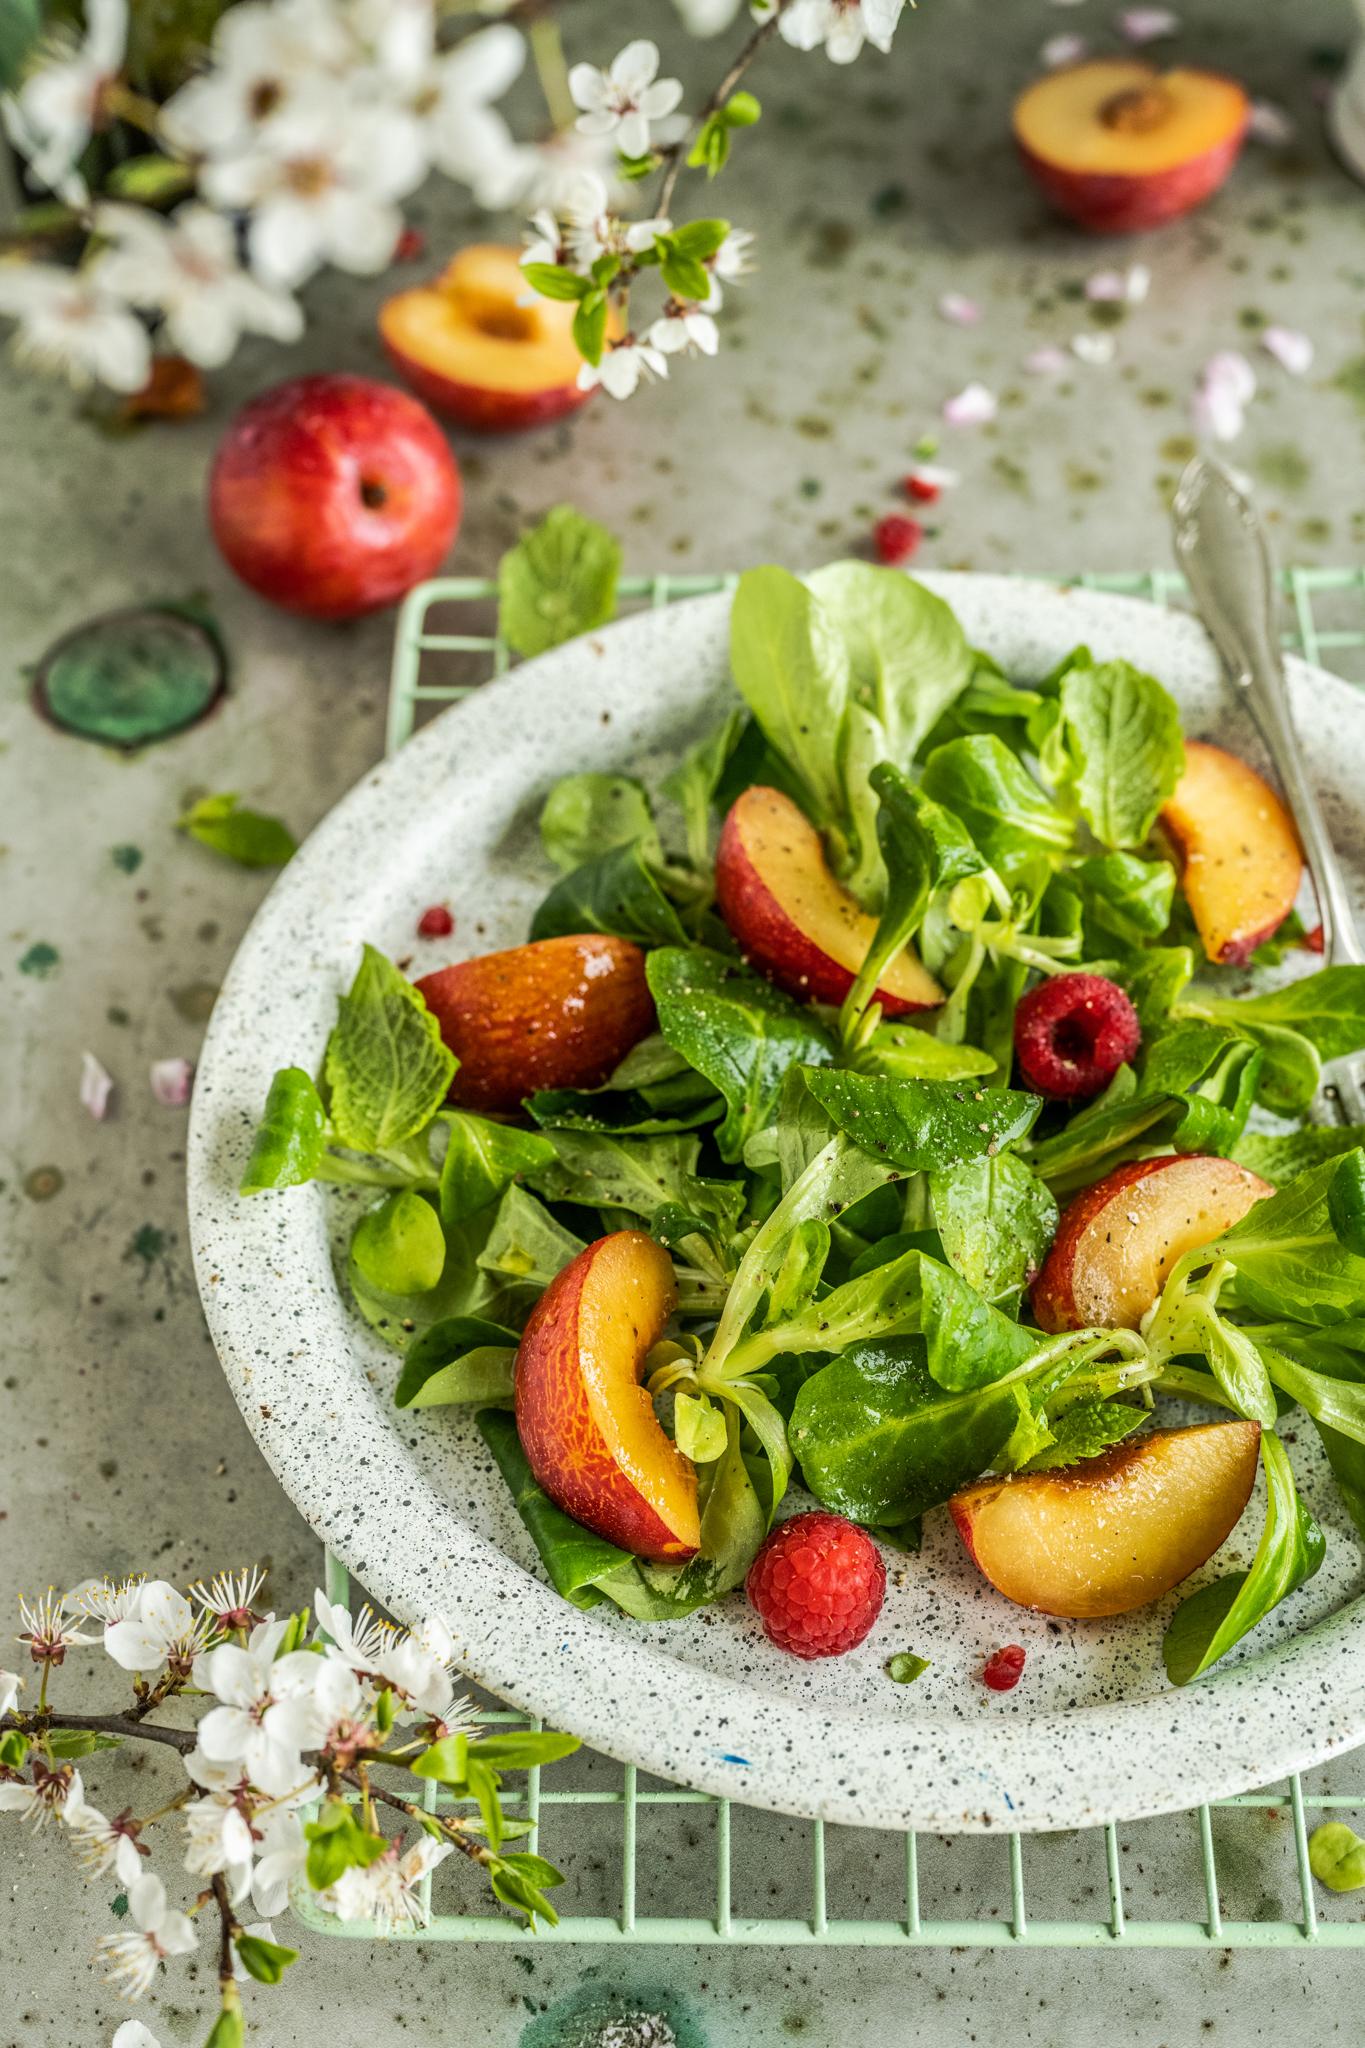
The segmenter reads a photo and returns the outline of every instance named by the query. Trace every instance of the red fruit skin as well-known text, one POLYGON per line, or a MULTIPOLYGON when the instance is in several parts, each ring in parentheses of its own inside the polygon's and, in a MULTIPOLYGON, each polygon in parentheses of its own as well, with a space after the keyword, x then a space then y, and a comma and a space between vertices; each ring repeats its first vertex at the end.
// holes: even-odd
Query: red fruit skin
POLYGON ((890 514, 878 522, 874 530, 874 542, 879 561, 885 566, 899 566, 910 560, 917 550, 923 535, 923 529, 917 521, 900 514, 890 514))
POLYGON ((818 1511, 800 1514, 781 1524, 767 1537, 747 1575, 745 1591, 769 1639, 778 1647, 804 1660, 844 1654, 865 1640, 881 1609, 885 1591, 885 1568, 875 1544, 866 1532, 839 1515, 818 1511))
POLYGON ((433 938, 449 936, 454 931, 454 917, 445 905, 434 905, 424 911, 418 921, 417 927, 418 935, 424 938, 433 938))
POLYGON ((998 1692, 1010 1691, 1018 1684, 1023 1672, 1026 1660, 1026 1650, 1018 1644, 1006 1646, 994 1652, 986 1662, 981 1673, 982 1681, 989 1689, 998 1692))
POLYGON ((258 594, 283 608, 327 621, 351 618, 392 603, 439 568, 458 530, 462 498, 458 467, 439 427, 419 401, 392 386, 354 375, 327 374, 286 381, 247 404, 232 422, 217 451, 209 479, 208 510, 214 538, 230 568, 258 594))
POLYGON ((942 486, 912 473, 905 481, 905 489, 908 496, 913 501, 930 505, 938 500, 942 486))
POLYGON ((1125 992, 1102 976, 1079 973, 1048 978, 1023 997, 1016 1010, 1014 1032, 1016 1054, 1022 1076, 1030 1088, 1054 1100, 1071 1100, 1099 1094, 1121 1066, 1135 1056, 1142 1038, 1137 1013, 1125 992))
POLYGON ((1240 152, 1245 134, 1245 127, 1188 162, 1159 171, 1136 174, 1104 174, 1073 171, 1039 157, 1015 140, 1025 167, 1057 210, 1087 230, 1097 233, 1124 233, 1148 229, 1174 219, 1203 204, 1227 178, 1240 152))
MULTIPOLYGON (((840 1006, 856 977, 812 942, 784 910, 749 856, 739 819, 741 798, 728 813, 717 847, 715 877, 717 909, 741 947, 745 961, 796 999, 840 1006)), ((911 1002, 879 987, 874 994, 888 1020, 931 1006, 911 1002)))

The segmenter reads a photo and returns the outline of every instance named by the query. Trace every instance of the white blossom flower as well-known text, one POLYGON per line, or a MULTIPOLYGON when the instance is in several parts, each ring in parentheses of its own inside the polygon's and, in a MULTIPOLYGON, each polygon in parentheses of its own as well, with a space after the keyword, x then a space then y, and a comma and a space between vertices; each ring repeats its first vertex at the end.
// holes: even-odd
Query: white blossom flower
POLYGON ((80 1797, 68 1797, 61 1816, 73 1840, 78 1860, 88 1878, 102 1877, 112 1870, 125 1889, 137 1880, 142 1870, 142 1857, 137 1840, 136 1824, 129 1824, 126 1814, 111 1819, 80 1797))
POLYGON ((173 151, 187 158, 215 158, 248 150, 260 128, 314 86, 321 73, 343 71, 354 45, 331 0, 245 0, 222 11, 214 29, 211 67, 172 96, 161 111, 160 131, 173 151))
POLYGON ((150 1069, 150 1086, 154 1099, 163 1107, 182 1107, 189 1102, 194 1076, 194 1065, 184 1057, 169 1057, 152 1063, 150 1069))
POLYGON ((133 393, 144 388, 151 370, 151 347, 147 330, 129 309, 82 272, 39 262, 0 263, 0 315, 18 322, 12 346, 19 360, 64 373, 79 388, 98 381, 120 392, 133 393))
POLYGON ((636 391, 643 376, 667 377, 667 359, 661 352, 647 341, 640 341, 627 337, 609 345, 599 364, 594 365, 584 362, 580 367, 576 381, 579 389, 589 391, 600 385, 614 398, 626 399, 636 391))
POLYGON ((74 1646, 88 1646, 99 1639, 81 1631, 71 1623, 84 1617, 68 1615, 67 1597, 50 1588, 43 1596, 31 1602, 21 1597, 18 1608, 25 1627, 17 1639, 28 1644, 31 1658, 36 1663, 47 1663, 59 1668, 64 1661, 67 1648, 74 1646))
POLYGON ((303 330, 303 311, 287 293, 269 288, 250 275, 238 261, 235 232, 230 222, 206 206, 191 202, 178 208, 168 221, 147 207, 116 204, 98 205, 94 217, 97 234, 110 245, 96 256, 91 270, 95 281, 127 304, 164 315, 164 335, 178 352, 203 368, 218 368, 230 358, 245 330, 283 342, 297 341, 303 330))
POLYGON ((35 180, 71 204, 81 204, 86 194, 85 182, 74 168, 102 119, 105 94, 122 67, 127 34, 127 0, 85 0, 85 39, 74 46, 67 38, 50 45, 46 60, 24 81, 15 97, 4 102, 5 124, 12 142, 26 159, 35 180))
POLYGON ((497 210, 515 203, 524 188, 527 169, 523 153, 502 115, 491 104, 505 93, 524 67, 526 48, 522 34, 506 23, 491 25, 462 40, 444 55, 430 54, 418 79, 411 105, 421 124, 432 163, 445 175, 469 187, 478 205, 497 210))
POLYGON ((994 394, 980 382, 973 381, 946 401, 942 408, 944 420, 953 425, 972 425, 988 423, 996 417, 998 406, 994 394))
POLYGON ((185 1829, 184 1867, 192 1876, 207 1877, 222 1873, 226 1876, 230 1896, 234 1906, 245 1894, 250 1882, 254 1846, 251 1828, 235 1796, 215 1792, 189 1804, 182 1810, 185 1829))
POLYGON ((289 1622, 260 1623, 245 1646, 221 1644, 196 1660, 194 1680, 221 1702, 204 1716, 198 1731, 199 1748, 211 1763, 240 1764, 250 1782, 269 1795, 285 1794, 305 1775, 299 1751, 320 1739, 326 1725, 316 1707, 315 1698, 324 1661, 306 1650, 275 1657, 289 1622))
POLYGON ((439 1844, 426 1835, 417 1844, 400 1857, 396 1843, 376 1862, 363 1869, 353 1866, 344 1871, 331 1890, 320 1895, 317 1901, 343 1921, 371 1921, 384 1934, 403 1927, 424 1925, 427 1917, 417 1892, 420 1881, 452 1852, 452 1843, 439 1844))
POLYGON ((563 240, 571 265, 585 273, 604 252, 623 256, 641 253, 651 247, 656 236, 669 232, 672 222, 659 216, 645 221, 623 221, 612 212, 606 181, 594 172, 581 172, 564 182, 559 210, 563 223, 563 240))
POLYGON ((664 315, 653 323, 646 336, 649 345, 665 354, 694 351, 713 357, 719 348, 719 331, 711 313, 696 305, 672 300, 665 309, 664 315))
POLYGON ((1244 410, 1257 390, 1255 374, 1245 356, 1237 351, 1228 350, 1215 353, 1204 366, 1192 403, 1192 412, 1197 429, 1212 438, 1225 441, 1235 438, 1244 425, 1244 410))
POLYGON ((1265 328, 1260 337, 1261 347, 1292 375, 1305 375, 1314 360, 1314 344, 1307 334, 1273 324, 1265 328))
MULTIPOLYGON (((889 52, 905 0, 791 0, 779 17, 779 32, 785 42, 805 52, 823 45, 830 60, 843 65, 855 61, 867 41, 884 53, 889 52)), ((759 11, 770 12, 770 3, 759 11)))
POLYGON ((199 183, 206 199, 217 208, 249 211, 248 248, 252 268, 267 285, 288 288, 301 284, 327 261, 355 274, 374 274, 387 265, 404 224, 397 202, 415 189, 427 172, 421 127, 409 113, 381 103, 361 103, 337 87, 322 88, 294 101, 263 125, 250 147, 235 157, 212 160, 203 167, 199 183))
POLYGON ((712 313, 719 311, 723 303, 723 284, 741 282, 753 269, 749 255, 755 238, 752 231, 732 228, 712 256, 703 260, 711 279, 710 291, 702 304, 705 311, 712 313))
POLYGON ((0 1720, 15 1712, 17 1705, 19 1692, 24 1682, 20 1675, 4 1670, 0 1670, 0 1720))
POLYGON ((628 187, 615 175, 616 153, 610 137, 587 137, 572 127, 558 131, 520 150, 522 182, 514 203, 532 212, 543 206, 556 213, 561 210, 567 188, 587 172, 603 180, 610 205, 620 205, 628 195, 628 187))
POLYGON ((579 132, 589 136, 613 136, 622 154, 629 158, 645 157, 650 147, 650 125, 671 114, 681 101, 684 87, 678 79, 657 79, 660 57, 657 45, 648 39, 637 39, 623 48, 606 71, 582 62, 569 71, 568 86, 573 103, 582 110, 576 123, 579 132))
POLYGON ((263 1618, 254 1611, 254 1603, 265 1582, 266 1572, 257 1566, 237 1571, 217 1574, 208 1585, 197 1582, 189 1588, 190 1596, 222 1631, 250 1630, 263 1618))
POLYGON ((146 1581, 144 1574, 115 1583, 107 1578, 83 1582, 66 1595, 66 1605, 83 1616, 108 1626, 123 1619, 135 1609, 146 1581))
POLYGON ((135 1928, 103 1937, 96 1946, 110 1982, 129 1998, 139 1998, 151 1987, 159 1963, 171 1956, 188 1953, 197 1946, 197 1938, 187 1914, 167 1906, 164 1884, 151 1873, 139 1877, 128 1889, 129 1913, 135 1928))
POLYGON ((166 1581, 150 1581, 140 1587, 136 1601, 121 1618, 105 1626, 104 1649, 122 1669, 132 1672, 152 1672, 168 1665, 175 1676, 188 1677, 197 1658, 203 1653, 213 1632, 209 1617, 195 1614, 187 1599, 166 1581))
POLYGON ((32 1779, 0 1782, 0 1812, 8 1811, 16 1813, 22 1823, 28 1823, 35 1832, 42 1830, 54 1816, 63 1816, 69 1802, 83 1803, 83 1786, 80 1772, 69 1765, 59 1765, 51 1770, 40 1761, 34 1761, 32 1779))
POLYGON ((298 1814, 285 1807, 277 1806, 254 1821, 258 1853, 251 1881, 251 1897, 257 1911, 267 1918, 284 1910, 288 1902, 290 1887, 306 1866, 308 1846, 298 1814))
POLYGON ((532 264, 565 265, 570 253, 562 235, 559 221, 549 208, 540 208, 532 215, 523 234, 523 249, 519 260, 523 265, 532 264))
POLYGON ((122 2023, 116 2031, 113 2037, 111 2048, 161 2048, 158 2040, 142 2022, 135 2020, 129 2020, 122 2023))
POLYGON ((687 31, 700 39, 709 39, 723 33, 731 25, 744 0, 674 0, 677 11, 687 31))
POLYGON ((79 1098, 81 1105, 95 1121, 101 1121, 105 1118, 114 1086, 113 1078, 94 1054, 86 1050, 81 1054, 81 1075, 79 1087, 79 1098))
POLYGON ((383 1657, 396 1633, 394 1627, 380 1619, 368 1603, 363 1606, 358 1617, 353 1618, 344 1603, 331 1603, 321 1589, 314 1589, 313 1611, 319 1625, 330 1639, 337 1653, 357 1676, 367 1676, 378 1671, 383 1657))

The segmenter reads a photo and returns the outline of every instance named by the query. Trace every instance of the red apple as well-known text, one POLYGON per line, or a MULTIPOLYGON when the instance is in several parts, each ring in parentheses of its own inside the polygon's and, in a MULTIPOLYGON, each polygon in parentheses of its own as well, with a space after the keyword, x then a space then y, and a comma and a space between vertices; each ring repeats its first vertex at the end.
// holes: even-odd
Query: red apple
POLYGON ((1274 1189, 1249 1170, 1214 1155, 1171 1155, 1121 1166, 1075 1198, 1063 1212, 1054 1242, 1032 1288, 1032 1308, 1040 1327, 1050 1333, 1095 1326, 1136 1328, 1180 1257, 1218 1238, 1274 1189))
MULTIPOLYGON (((800 998, 838 1005, 851 987, 875 934, 876 919, 864 912, 829 870, 819 834, 792 800, 778 790, 760 785, 747 789, 732 806, 720 835, 715 868, 717 906, 749 963, 788 992, 800 998)), ((944 993, 908 947, 885 970, 874 997, 888 1018, 941 1005, 944 993)))
POLYGON ((1159 818, 1181 861, 1181 885, 1210 961, 1236 965, 1246 964, 1258 946, 1274 933, 1295 903, 1303 873, 1302 853, 1292 820, 1276 792, 1244 760, 1208 742, 1187 742, 1185 772, 1159 818))
POLYGON ((578 409, 593 393, 578 389, 577 378, 583 359, 572 337, 575 304, 542 298, 529 287, 516 248, 475 244, 460 251, 438 280, 391 297, 380 310, 379 329, 384 348, 402 377, 439 412, 478 432, 507 432, 545 424, 578 409))
POLYGON ((1199 1567, 1227 1539, 1246 1507, 1256 1476, 1260 1430, 1256 1422, 1233 1421, 1151 1433, 1123 1441, 1101 1455, 1058 1470, 988 1478, 953 1496, 949 1509, 970 1556, 993 1586, 1014 1603, 1049 1614, 1079 1618, 1114 1616, 1156 1601, 1199 1567))
POLYGON ((209 481, 209 517, 218 547, 236 574, 260 595, 287 609, 328 620, 347 619, 389 604, 439 568, 459 528, 461 484, 454 458, 436 422, 415 399, 391 386, 350 374, 325 374, 286 381, 248 403, 235 418, 218 448, 209 481))
POLYGON ((1025 165, 1055 207, 1086 229, 1109 233, 1147 229, 1188 212, 1209 197, 1223 182, 1240 152, 1249 116, 1249 101, 1241 86, 1223 75, 1185 68, 1161 74, 1140 58, 1101 58, 1047 73, 1022 94, 1014 108, 1014 134, 1025 165))
POLYGON ((607 1078, 634 1044, 654 1027, 654 1010, 641 949, 627 940, 596 934, 555 937, 461 962, 432 972, 415 983, 438 1023, 443 1039, 460 1063, 451 1085, 450 1099, 462 1106, 487 1111, 512 1111, 535 1089, 596 1087, 607 1078))
POLYGON ((621 1230, 589 1245, 551 1282, 525 1327, 514 1368, 517 1431, 538 1484, 567 1514, 613 1543, 651 1560, 676 1563, 696 1554, 700 1541, 696 1470, 664 1433, 640 1379, 646 1357, 668 1322, 677 1298, 669 1255, 653 1240, 640 1232, 621 1230))

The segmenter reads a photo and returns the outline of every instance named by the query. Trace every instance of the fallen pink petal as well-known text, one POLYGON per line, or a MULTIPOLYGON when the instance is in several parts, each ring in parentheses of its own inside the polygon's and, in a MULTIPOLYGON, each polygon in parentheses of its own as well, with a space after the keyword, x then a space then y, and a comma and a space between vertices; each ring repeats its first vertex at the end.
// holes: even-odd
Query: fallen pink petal
POLYGON ((189 1101, 194 1077, 194 1066, 186 1059, 172 1057, 153 1062, 150 1069, 151 1092, 158 1103, 166 1107, 182 1107, 189 1101))
POLYGON ((1258 100, 1252 102, 1247 127, 1248 136, 1260 142, 1272 146, 1284 146, 1293 140, 1297 132, 1296 124, 1284 108, 1271 101, 1258 100))
POLYGON ((1080 361, 1095 366, 1102 366, 1113 361, 1117 352, 1117 344, 1113 333, 1084 331, 1073 336, 1070 343, 1071 353, 1080 361))
POLYGON ((1060 69, 1082 61, 1087 54, 1089 46, 1083 37, 1073 33, 1062 33, 1048 39, 1041 48, 1040 59, 1046 69, 1060 69))
POLYGON ((1305 333, 1273 325, 1265 329, 1260 338, 1262 348, 1270 355, 1290 374, 1300 376, 1306 373, 1314 361, 1314 344, 1305 333))
POLYGON ((1208 360, 1202 373, 1192 401, 1192 414, 1197 430, 1205 436, 1222 441, 1231 440, 1239 434, 1244 424, 1244 409, 1256 392, 1255 374, 1245 356, 1237 351, 1220 351, 1208 360))
POLYGON ((984 424, 994 420, 998 411, 997 401, 993 393, 981 383, 973 381, 944 403, 942 410, 945 421, 956 426, 984 424))
POLYGON ((1033 351, 1024 360, 1023 368, 1028 372, 1037 375, 1058 375, 1067 368, 1069 360, 1066 351, 1054 345, 1045 345, 1033 351))
POLYGON ((1124 274, 1115 270, 1104 270, 1093 274, 1086 280, 1085 293, 1087 299, 1099 302, 1122 301, 1127 298, 1127 280, 1124 274))
POLYGON ((949 293, 942 296, 938 304, 938 310, 941 317, 953 324, 964 326, 976 325, 981 317, 981 308, 976 302, 960 294, 949 293))
POLYGON ((114 1084, 112 1077, 97 1058, 90 1051, 83 1051, 79 1095, 80 1103, 94 1120, 101 1121, 106 1117, 114 1084))
POLYGON ((1154 7, 1137 7, 1124 10, 1118 17, 1118 30, 1128 42, 1139 46, 1177 34, 1181 27, 1180 18, 1170 10, 1154 7))

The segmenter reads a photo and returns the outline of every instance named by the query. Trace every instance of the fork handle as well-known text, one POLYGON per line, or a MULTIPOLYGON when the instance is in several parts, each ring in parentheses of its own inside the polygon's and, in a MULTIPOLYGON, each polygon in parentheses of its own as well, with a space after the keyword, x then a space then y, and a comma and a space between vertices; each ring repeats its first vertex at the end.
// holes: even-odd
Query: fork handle
POLYGON ((1329 834, 1320 801, 1308 774, 1292 718, 1276 623, 1278 592, 1268 545, 1256 511, 1222 468, 1207 458, 1197 456, 1184 471, 1174 502, 1175 552, 1232 684, 1247 703, 1276 770, 1313 877, 1322 924, 1324 961, 1334 964, 1365 964, 1346 879, 1329 834))

